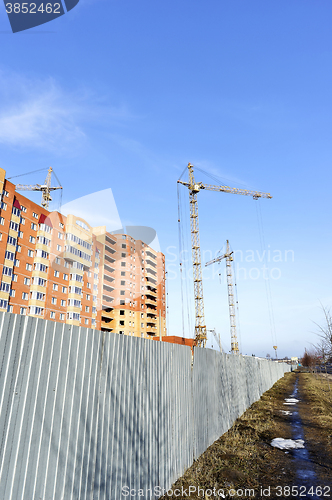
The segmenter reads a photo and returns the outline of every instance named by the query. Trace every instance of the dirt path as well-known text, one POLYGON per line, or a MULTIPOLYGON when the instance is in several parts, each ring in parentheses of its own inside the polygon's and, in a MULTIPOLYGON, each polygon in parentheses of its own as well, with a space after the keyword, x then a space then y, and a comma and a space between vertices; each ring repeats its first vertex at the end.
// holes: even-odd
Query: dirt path
POLYGON ((328 390, 327 381, 314 375, 298 373, 291 373, 286 375, 268 391, 237 420, 231 429, 211 446, 175 484, 163 499, 175 498, 179 499, 238 498, 310 498, 314 500, 318 498, 332 498, 332 398, 328 390), (272 438, 297 439, 298 432, 302 432, 305 445, 305 453, 289 452, 275 448, 270 445, 272 438), (292 411, 291 406, 285 405, 285 399, 293 395, 297 383, 297 397, 300 401, 292 411), (295 416, 283 413, 294 411, 295 416))

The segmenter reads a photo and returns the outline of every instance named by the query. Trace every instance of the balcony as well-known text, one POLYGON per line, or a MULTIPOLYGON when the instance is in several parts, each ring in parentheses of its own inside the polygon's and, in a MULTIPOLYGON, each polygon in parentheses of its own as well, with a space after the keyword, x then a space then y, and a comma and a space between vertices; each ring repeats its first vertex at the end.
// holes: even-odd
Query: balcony
POLYGON ((151 297, 153 298, 149 298, 147 297, 145 301, 146 304, 150 304, 156 306, 157 304, 156 300, 154 299, 156 298, 151 297))

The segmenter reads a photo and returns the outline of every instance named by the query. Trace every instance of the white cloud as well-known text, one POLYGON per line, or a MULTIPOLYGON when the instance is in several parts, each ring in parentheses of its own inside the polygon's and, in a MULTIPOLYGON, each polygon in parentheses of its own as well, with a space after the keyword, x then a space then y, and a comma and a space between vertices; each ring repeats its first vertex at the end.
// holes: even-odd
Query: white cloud
POLYGON ((19 75, 10 75, 0 71, 0 144, 16 147, 48 150, 60 154, 64 152, 75 152, 87 139, 87 125, 103 121, 106 126, 126 121, 131 116, 124 105, 116 106, 110 106, 106 99, 97 98, 92 92, 85 88, 77 89, 73 93, 62 88, 51 78, 43 80, 23 78, 19 75))

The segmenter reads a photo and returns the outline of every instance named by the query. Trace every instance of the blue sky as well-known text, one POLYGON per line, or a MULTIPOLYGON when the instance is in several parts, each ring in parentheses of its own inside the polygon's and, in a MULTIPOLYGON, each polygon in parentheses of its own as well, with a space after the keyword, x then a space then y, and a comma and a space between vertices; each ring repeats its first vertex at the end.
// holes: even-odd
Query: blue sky
MULTIPOLYGON (((242 352, 249 354, 274 354, 264 278, 249 279, 249 270, 261 266, 257 251, 261 252, 255 203, 260 203, 266 248, 278 252, 292 251, 295 258, 269 263, 269 268, 279 268, 280 278, 270 280, 275 328, 280 355, 299 355, 315 341, 313 321, 323 320, 320 304, 332 305, 330 249, 331 245, 330 218, 332 88, 330 3, 304 0, 282 0, 140 1, 80 0, 78 6, 64 16, 41 27, 13 35, 3 6, 0 12, 0 34, 3 49, 0 60, 0 166, 7 170, 9 177, 52 165, 64 186, 63 203, 111 187, 122 222, 128 225, 146 225, 156 229, 161 247, 173 271, 174 247, 178 248, 177 181, 188 162, 223 179, 230 185, 272 192, 273 199, 254 202, 251 198, 220 193, 199 193, 199 206, 202 251, 217 252, 228 238, 233 249, 242 252, 242 261, 250 250, 257 253, 254 262, 236 262, 247 268, 247 280, 239 273, 238 283, 242 352)), ((207 327, 219 330, 225 350, 230 349, 226 285, 208 275, 204 283, 207 327)), ((182 334, 180 284, 178 279, 169 279, 169 334, 182 334)), ((42 174, 18 178, 17 182, 40 182, 42 174)), ((208 182, 208 178, 197 172, 197 180, 208 182)), ((183 205, 187 195, 183 187, 183 205)))

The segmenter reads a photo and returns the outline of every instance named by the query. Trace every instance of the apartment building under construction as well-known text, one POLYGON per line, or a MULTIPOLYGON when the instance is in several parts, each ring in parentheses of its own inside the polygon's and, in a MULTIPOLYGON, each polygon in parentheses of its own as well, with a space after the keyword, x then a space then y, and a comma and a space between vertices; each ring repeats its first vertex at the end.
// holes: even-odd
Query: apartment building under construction
POLYGON ((50 212, 17 192, 14 184, 5 178, 6 172, 0 168, 0 188, 1 198, 0 221, 0 270, 1 274, 0 297, 0 310, 19 314, 35 316, 56 321, 117 333, 148 338, 166 334, 165 307, 165 259, 163 253, 155 251, 142 241, 136 240, 129 235, 108 233, 105 226, 91 227, 87 221, 73 214, 65 216, 58 212, 50 212))

